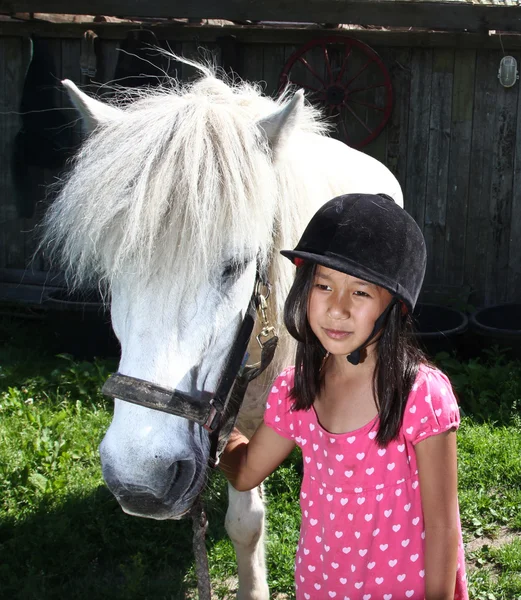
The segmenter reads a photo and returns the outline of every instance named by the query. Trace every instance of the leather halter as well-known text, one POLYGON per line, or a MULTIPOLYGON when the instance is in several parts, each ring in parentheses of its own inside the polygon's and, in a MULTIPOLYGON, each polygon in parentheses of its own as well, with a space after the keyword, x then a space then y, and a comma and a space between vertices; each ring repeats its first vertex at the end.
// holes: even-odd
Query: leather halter
POLYGON ((145 407, 188 419, 204 427, 210 434, 211 445, 209 459, 209 466, 214 467, 219 463, 219 456, 226 444, 229 435, 235 424, 248 384, 265 370, 273 358, 278 340, 274 329, 268 322, 266 301, 269 296, 270 286, 257 270, 255 285, 247 310, 227 360, 226 365, 215 393, 203 392, 196 397, 183 392, 162 387, 147 381, 119 373, 112 374, 103 385, 102 394, 145 407), (250 366, 244 364, 247 358, 247 349, 255 323, 256 311, 260 314, 263 328, 256 338, 262 350, 260 362, 250 366), (262 288, 266 289, 266 295, 261 294, 262 288))

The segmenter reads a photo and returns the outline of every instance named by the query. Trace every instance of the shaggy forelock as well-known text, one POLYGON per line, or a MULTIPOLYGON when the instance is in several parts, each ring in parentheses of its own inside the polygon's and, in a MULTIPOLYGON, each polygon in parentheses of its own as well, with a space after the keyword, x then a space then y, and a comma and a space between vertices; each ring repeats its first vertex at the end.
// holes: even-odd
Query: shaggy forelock
MULTIPOLYGON (((69 283, 75 286, 102 282, 108 292, 113 279, 131 274, 134 281, 146 281, 150 275, 164 274, 168 279, 200 281, 231 259, 240 262, 256 257, 261 264, 267 264, 273 247, 288 247, 295 242, 303 226, 297 205, 306 197, 300 183, 299 166, 290 159, 273 158, 264 133, 257 123, 258 119, 271 114, 287 101, 289 92, 277 101, 263 96, 257 87, 243 82, 229 84, 217 79, 211 69, 199 67, 203 74, 195 83, 182 85, 172 79, 160 88, 133 93, 135 101, 128 103, 128 91, 121 96, 126 101, 118 118, 100 127, 86 140, 67 177, 59 185, 57 198, 47 212, 41 246, 66 273, 69 283)), ((289 263, 284 265, 276 256, 271 267, 273 281, 284 281, 276 295, 276 312, 281 314, 284 298, 292 276, 289 263)), ((306 105, 296 126, 298 131, 322 133, 325 127, 312 107, 306 105)))

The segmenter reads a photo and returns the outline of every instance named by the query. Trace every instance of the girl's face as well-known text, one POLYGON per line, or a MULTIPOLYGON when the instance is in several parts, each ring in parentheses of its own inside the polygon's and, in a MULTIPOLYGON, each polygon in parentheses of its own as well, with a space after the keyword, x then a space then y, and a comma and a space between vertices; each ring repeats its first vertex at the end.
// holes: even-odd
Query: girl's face
POLYGON ((321 266, 317 264, 313 285, 309 299, 307 316, 311 328, 325 349, 334 355, 347 355, 364 343, 372 332, 376 320, 383 312, 392 299, 391 294, 385 289, 350 275, 321 266))

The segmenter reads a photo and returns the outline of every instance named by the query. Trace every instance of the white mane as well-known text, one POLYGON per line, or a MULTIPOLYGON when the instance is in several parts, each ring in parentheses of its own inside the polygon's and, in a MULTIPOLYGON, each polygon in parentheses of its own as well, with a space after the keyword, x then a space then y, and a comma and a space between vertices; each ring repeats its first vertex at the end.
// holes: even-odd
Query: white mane
MULTIPOLYGON (((294 235, 284 231, 293 224, 281 218, 287 206, 295 207, 296 198, 288 197, 284 160, 275 173, 267 141, 255 121, 274 110, 281 104, 262 96, 258 88, 244 82, 229 86, 209 72, 194 83, 183 87, 173 79, 169 85, 141 93, 141 98, 124 108, 121 117, 93 133, 83 146, 46 217, 44 246, 50 245, 74 286, 101 279, 107 284, 128 269, 144 277, 158 270, 179 273, 179 267, 204 275, 214 259, 213 249, 222 244, 223 230, 234 247, 247 249, 250 240, 261 240, 260 259, 265 260, 272 246, 273 226, 281 238, 294 240, 294 235)), ((323 130, 314 110, 307 107, 299 128, 319 132, 323 130)))
MULTIPOLYGON (((130 272, 145 282, 150 274, 163 272, 170 280, 175 273, 176 282, 203 278, 220 258, 213 250, 222 246, 224 237, 234 248, 242 248, 245 254, 236 260, 255 258, 265 265, 271 259, 271 280, 277 283, 273 318, 279 322, 292 274, 289 262, 270 251, 293 246, 304 226, 298 205, 309 196, 304 187, 305 173, 299 174, 299 165, 283 154, 274 162, 266 137, 256 123, 258 119, 272 113, 286 102, 287 95, 278 101, 262 96, 258 87, 244 82, 229 84, 217 79, 212 68, 198 66, 204 74, 195 83, 183 85, 173 79, 159 88, 140 92, 137 100, 125 106, 118 118, 97 129, 84 144, 45 219, 43 246, 51 248, 51 254, 65 271, 70 284, 75 287, 100 282, 108 292, 114 278, 130 272)), ((323 133, 326 127, 312 107, 306 105, 295 131, 323 133)))

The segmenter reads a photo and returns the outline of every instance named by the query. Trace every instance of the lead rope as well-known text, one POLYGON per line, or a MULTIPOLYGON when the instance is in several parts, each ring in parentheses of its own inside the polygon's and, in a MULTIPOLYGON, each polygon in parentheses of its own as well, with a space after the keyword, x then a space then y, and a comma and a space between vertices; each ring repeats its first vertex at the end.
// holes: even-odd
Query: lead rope
POLYGON ((193 549, 195 560, 195 565, 199 600, 211 600, 211 585, 210 581, 208 559, 205 541, 205 537, 208 525, 208 523, 201 497, 199 497, 192 511, 193 549))
MULTIPOLYGON (((232 388, 228 402, 234 401, 237 409, 228 417, 228 421, 225 427, 225 433, 219 440, 219 452, 217 460, 213 466, 217 466, 219 454, 224 448, 229 435, 234 426, 237 415, 249 382, 259 376, 272 361, 278 340, 274 327, 270 325, 267 312, 267 299, 269 295, 269 288, 265 297, 257 288, 257 310, 262 323, 262 330, 256 338, 262 350, 260 362, 253 365, 247 365, 232 388), (237 394, 234 399, 234 392, 238 387, 237 394), (268 338, 266 342, 262 340, 268 338)), ((211 600, 211 585, 209 571, 208 557, 205 540, 208 523, 201 494, 199 495, 191 511, 193 536, 193 548, 199 600, 211 600)))

